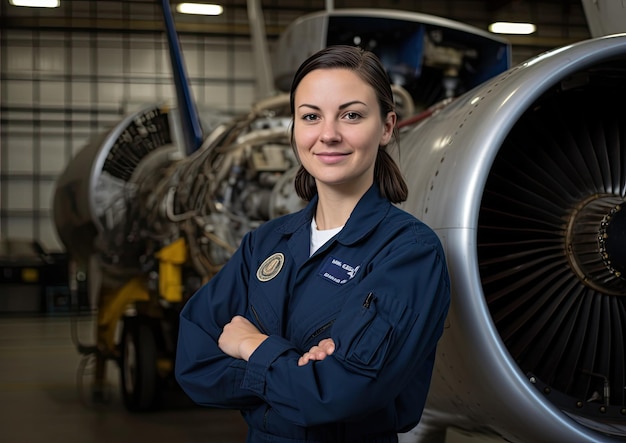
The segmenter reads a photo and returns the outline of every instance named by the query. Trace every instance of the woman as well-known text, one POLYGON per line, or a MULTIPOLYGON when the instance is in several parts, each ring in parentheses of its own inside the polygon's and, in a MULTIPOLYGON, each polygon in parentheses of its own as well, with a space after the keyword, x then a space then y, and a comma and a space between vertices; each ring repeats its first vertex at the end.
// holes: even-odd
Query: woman
POLYGON ((334 46, 314 54, 297 70, 291 89, 292 143, 302 165, 294 183, 299 196, 310 202, 302 211, 272 220, 246 235, 237 251, 221 271, 189 300, 182 312, 176 363, 176 379, 197 404, 240 409, 249 427, 247 442, 397 442, 397 433, 408 431, 419 422, 429 386, 437 344, 449 304, 449 281, 443 253, 438 237, 427 226, 392 204, 407 199, 407 186, 385 147, 396 135, 396 115, 388 77, 375 54, 348 46, 334 46))

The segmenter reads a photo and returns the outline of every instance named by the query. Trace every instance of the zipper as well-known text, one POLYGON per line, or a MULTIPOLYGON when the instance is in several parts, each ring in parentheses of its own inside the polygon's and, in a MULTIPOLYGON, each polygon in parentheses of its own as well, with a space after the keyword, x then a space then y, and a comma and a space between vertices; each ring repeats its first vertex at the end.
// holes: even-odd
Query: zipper
POLYGON ((256 321, 261 332, 266 335, 270 335, 260 319, 260 317, 253 305, 250 305, 250 309, 256 321))
POLYGON ((375 299, 375 296, 373 292, 369 292, 371 293, 368 293, 364 301, 362 306, 366 309, 369 309, 370 306, 372 301, 375 299))
POLYGON ((334 324, 335 320, 336 319, 333 319, 313 332, 309 338, 308 337, 307 342, 317 337, 332 326, 334 324))

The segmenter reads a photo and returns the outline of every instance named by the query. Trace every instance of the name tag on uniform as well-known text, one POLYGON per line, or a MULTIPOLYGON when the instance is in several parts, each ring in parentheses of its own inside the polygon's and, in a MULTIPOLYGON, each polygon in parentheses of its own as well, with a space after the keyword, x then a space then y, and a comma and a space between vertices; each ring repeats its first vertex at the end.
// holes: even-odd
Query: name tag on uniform
POLYGON ((340 259, 333 257, 328 257, 322 266, 318 276, 337 284, 344 284, 354 278, 360 267, 359 264, 355 266, 347 263, 340 259))

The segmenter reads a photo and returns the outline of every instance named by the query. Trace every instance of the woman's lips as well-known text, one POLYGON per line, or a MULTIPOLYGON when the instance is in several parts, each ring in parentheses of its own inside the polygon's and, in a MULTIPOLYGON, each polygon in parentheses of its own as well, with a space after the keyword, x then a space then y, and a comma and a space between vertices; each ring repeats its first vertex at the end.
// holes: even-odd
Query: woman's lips
POLYGON ((315 156, 322 162, 326 164, 335 164, 340 162, 349 154, 339 153, 320 153, 315 156))

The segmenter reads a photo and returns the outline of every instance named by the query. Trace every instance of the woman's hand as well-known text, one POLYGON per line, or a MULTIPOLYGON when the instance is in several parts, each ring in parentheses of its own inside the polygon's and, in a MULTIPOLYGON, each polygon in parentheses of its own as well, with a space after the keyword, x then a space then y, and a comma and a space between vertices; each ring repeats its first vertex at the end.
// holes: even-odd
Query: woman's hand
POLYGON ((235 316, 230 322, 226 324, 218 340, 218 346, 222 351, 231 357, 248 361, 250 356, 267 337, 267 335, 263 334, 248 320, 244 317, 240 316, 235 316))
POLYGON ((330 338, 321 341, 318 345, 314 346, 307 352, 301 356, 298 362, 298 366, 302 366, 306 364, 312 360, 322 360, 333 353, 335 349, 335 345, 334 341, 330 338))

